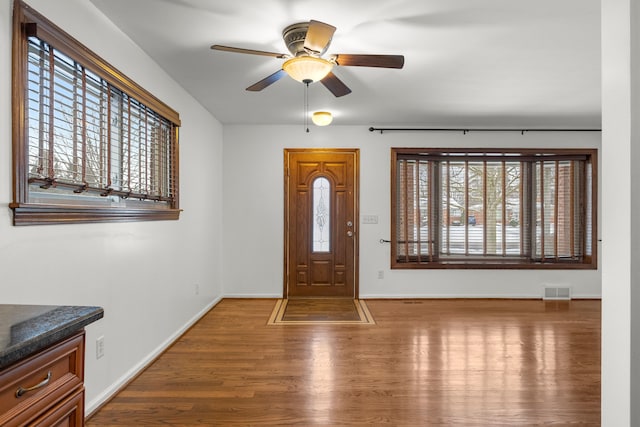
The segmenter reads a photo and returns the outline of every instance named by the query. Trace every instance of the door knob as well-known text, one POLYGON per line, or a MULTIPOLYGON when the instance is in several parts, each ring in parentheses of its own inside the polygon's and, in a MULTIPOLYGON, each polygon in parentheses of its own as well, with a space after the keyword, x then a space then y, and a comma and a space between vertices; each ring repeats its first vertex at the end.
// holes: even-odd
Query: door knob
POLYGON ((347 235, 348 237, 352 237, 353 236, 353 232, 349 230, 348 232, 347 230, 347 235))

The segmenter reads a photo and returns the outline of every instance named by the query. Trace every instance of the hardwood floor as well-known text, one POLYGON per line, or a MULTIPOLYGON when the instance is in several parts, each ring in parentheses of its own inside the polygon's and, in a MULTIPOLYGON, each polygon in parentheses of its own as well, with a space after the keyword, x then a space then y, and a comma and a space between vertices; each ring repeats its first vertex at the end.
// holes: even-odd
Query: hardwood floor
POLYGON ((377 425, 412 426, 449 425, 457 426, 600 425, 600 301, 480 300, 366 300, 377 325, 297 325, 265 326, 276 300, 226 300, 222 301, 152 365, 88 421, 87 426, 137 426, 178 425, 183 426, 288 425, 312 426, 377 425))

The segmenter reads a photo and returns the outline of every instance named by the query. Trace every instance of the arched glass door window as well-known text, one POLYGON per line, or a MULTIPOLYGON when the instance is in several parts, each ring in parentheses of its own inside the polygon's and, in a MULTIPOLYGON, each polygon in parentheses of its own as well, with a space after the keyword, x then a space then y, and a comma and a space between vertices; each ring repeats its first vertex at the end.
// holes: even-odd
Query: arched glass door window
POLYGON ((331 228, 330 201, 331 189, 330 182, 325 177, 317 177, 313 183, 313 208, 312 212, 313 234, 313 252, 330 252, 330 247, 331 228))

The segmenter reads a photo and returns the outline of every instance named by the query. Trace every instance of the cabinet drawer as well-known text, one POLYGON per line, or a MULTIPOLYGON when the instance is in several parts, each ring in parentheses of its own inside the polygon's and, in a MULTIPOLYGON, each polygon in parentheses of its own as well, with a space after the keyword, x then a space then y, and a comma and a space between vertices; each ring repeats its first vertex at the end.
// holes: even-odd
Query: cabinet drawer
POLYGON ((55 345, 20 362, 5 370, 0 376, 0 425, 5 426, 22 425, 37 416, 77 388, 82 388, 84 360, 84 331, 81 332, 55 345))
POLYGON ((72 427, 80 427, 84 425, 84 389, 80 389, 71 396, 40 418, 35 421, 30 427, 48 427, 52 426, 61 427, 65 426, 72 427))

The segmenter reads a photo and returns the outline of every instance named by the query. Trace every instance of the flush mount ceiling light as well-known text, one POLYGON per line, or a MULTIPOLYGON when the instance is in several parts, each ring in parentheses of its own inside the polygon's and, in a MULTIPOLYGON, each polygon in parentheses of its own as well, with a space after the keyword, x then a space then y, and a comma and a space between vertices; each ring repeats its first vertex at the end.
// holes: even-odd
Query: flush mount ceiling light
POLYGON ((310 82, 317 82, 326 77, 333 67, 333 63, 325 59, 309 56, 301 56, 287 60, 283 63, 282 69, 293 79, 303 83, 310 82))
POLYGON ((326 126, 330 124, 332 122, 333 118, 331 113, 329 112, 323 111, 313 112, 312 119, 313 123, 318 126, 326 126))

